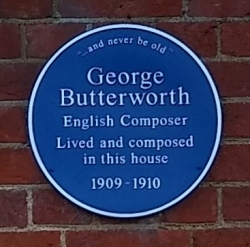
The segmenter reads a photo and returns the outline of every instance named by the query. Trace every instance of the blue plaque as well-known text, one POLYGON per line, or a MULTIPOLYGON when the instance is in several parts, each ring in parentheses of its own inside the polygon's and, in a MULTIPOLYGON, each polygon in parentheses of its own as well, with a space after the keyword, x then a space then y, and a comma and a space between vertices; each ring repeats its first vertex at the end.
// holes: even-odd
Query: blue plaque
POLYGON ((31 148, 41 169, 49 181, 61 194, 80 207, 102 215, 127 218, 144 216, 158 212, 175 204, 191 193, 198 185, 207 173, 216 155, 220 142, 222 121, 219 97, 214 83, 208 71, 198 57, 183 43, 170 35, 158 30, 140 25, 118 24, 98 28, 82 34, 67 43, 52 56, 42 70, 35 84, 30 100, 28 116, 28 126, 31 148))

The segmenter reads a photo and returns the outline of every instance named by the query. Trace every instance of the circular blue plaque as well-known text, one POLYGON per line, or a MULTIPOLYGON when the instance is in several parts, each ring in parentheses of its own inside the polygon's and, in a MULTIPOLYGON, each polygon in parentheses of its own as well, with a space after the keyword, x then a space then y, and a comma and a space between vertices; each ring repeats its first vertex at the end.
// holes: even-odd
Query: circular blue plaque
POLYGON ((28 127, 31 146, 38 164, 47 178, 58 191, 72 202, 83 208, 102 215, 117 217, 138 217, 155 213, 174 205, 193 191, 208 172, 216 155, 220 141, 222 120, 220 103, 217 91, 211 76, 199 58, 184 44, 170 35, 155 29, 139 25, 121 24, 106 26, 89 31, 75 38, 66 44, 53 55, 42 70, 35 84, 30 100, 28 118, 28 127))

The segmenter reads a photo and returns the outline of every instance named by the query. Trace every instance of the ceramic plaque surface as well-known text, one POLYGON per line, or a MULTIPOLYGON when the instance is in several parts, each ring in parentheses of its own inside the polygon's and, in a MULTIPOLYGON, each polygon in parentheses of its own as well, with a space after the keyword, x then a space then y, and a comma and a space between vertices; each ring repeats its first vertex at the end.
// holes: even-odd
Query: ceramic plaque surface
POLYGON ((120 24, 102 27, 82 34, 67 43, 50 58, 37 79, 30 100, 28 119, 28 128, 32 150, 41 169, 47 178, 60 193, 74 203, 83 208, 102 215, 117 217, 137 217, 156 213, 175 204, 184 198, 197 187, 207 173, 216 155, 220 140, 221 130, 221 109, 218 94, 211 76, 199 58, 184 44, 170 35, 150 27, 128 24, 120 24))

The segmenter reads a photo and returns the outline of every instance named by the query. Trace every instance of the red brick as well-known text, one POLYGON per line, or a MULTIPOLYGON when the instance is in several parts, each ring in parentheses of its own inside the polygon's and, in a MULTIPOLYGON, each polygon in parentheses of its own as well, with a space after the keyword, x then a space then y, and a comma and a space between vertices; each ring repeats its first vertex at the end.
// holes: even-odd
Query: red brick
POLYGON ((227 104, 223 106, 224 112, 224 136, 229 137, 242 137, 249 138, 250 136, 250 130, 249 126, 250 120, 250 113, 249 115, 250 109, 250 104, 245 104, 235 103, 233 104, 227 104))
MULTIPOLYGON (((20 29, 18 25, 12 24, 0 24, 0 32, 1 36, 0 43, 0 58, 4 59, 9 58, 7 59, 20 57, 21 53, 21 42, 20 29)), ((1 2, 0 4, 1 6, 1 2)))
MULTIPOLYGON (((160 213, 158 214, 153 214, 153 215, 141 218, 132 218, 126 219, 126 224, 155 224, 159 223, 161 214, 160 213)), ((114 225, 122 224, 124 223, 124 219, 120 218, 113 218, 99 215, 97 216, 96 217, 96 221, 98 221, 101 225, 110 224, 116 224, 114 225)))
POLYGON ((168 246, 175 247, 189 247, 189 236, 188 232, 182 231, 174 231, 160 230, 156 231, 150 230, 141 230, 139 231, 96 231, 70 232, 66 235, 67 241, 67 247, 77 247, 81 246, 96 247, 149 247, 164 247, 168 246))
POLYGON ((92 220, 91 214, 82 209, 75 206, 67 200, 62 196, 51 190, 38 190, 34 192, 33 221, 37 224, 90 224, 92 220))
POLYGON ((19 149, 15 150, 11 149, 0 149, 0 164, 1 162, 0 171, 0 184, 17 184, 46 183, 46 181, 42 175, 41 171, 38 168, 38 166, 34 160, 33 156, 29 149, 19 149))
MULTIPOLYGON (((0 191, 0 227, 14 227, 12 226, 21 227, 25 227, 27 224, 27 215, 26 196, 27 196, 25 191, 0 191)), ((0 238, 0 247, 2 240, 0 236, 0 238)))
MULTIPOLYGON (((222 24, 221 29, 221 50, 223 54, 234 56, 244 56, 242 57, 250 56, 250 22, 246 22, 248 23, 228 23, 222 24)), ((249 2, 249 14, 250 12, 250 0, 249 2)))
POLYGON ((21 232, 17 233, 13 232, 5 233, 0 233, 0 247, 52 247, 60 247, 60 234, 61 233, 57 232, 45 231, 47 232, 21 232))
POLYGON ((39 18, 48 17, 52 15, 53 8, 52 1, 53 0, 17 0, 9 0, 7 1, 0 1, 0 17, 5 18, 39 18))
POLYGON ((1 87, 0 94, 0 100, 26 100, 28 99, 35 80, 42 65, 40 64, 1 64, 0 67, 0 89, 1 87))
POLYGON ((194 242, 193 246, 196 247, 242 247, 249 246, 250 244, 250 229, 218 229, 220 230, 216 230, 198 231, 194 232, 194 242))
POLYGON ((188 223, 216 222, 217 218, 217 191, 213 188, 199 188, 194 192, 187 198, 182 202, 175 206, 170 209, 163 212, 162 221, 165 222, 188 223))
POLYGON ((25 123, 25 109, 21 107, 0 107, 0 120, 1 118, 0 125, 0 142, 19 142, 24 143, 26 142, 25 123))
POLYGON ((123 0, 119 1, 115 0, 105 0, 107 1, 99 0, 92 1, 84 0, 59 0, 59 11, 63 16, 70 17, 119 17, 123 18, 138 17, 154 17, 177 16, 181 15, 182 4, 180 0, 153 0, 155 1, 147 0, 123 0))
POLYGON ((210 69, 216 83, 218 85, 221 96, 227 97, 250 96, 250 82, 249 84, 250 78, 250 63, 241 62, 243 63, 235 62, 209 62, 208 65, 210 69))
POLYGON ((238 1, 232 0, 190 0, 189 9, 189 15, 193 16, 212 17, 241 17, 248 16, 250 12, 250 0, 236 0, 238 1))
POLYGON ((156 27, 161 29, 174 35, 178 38, 180 39, 189 46, 196 52, 197 52, 202 56, 207 57, 211 57, 215 56, 217 51, 216 36, 216 24, 212 22, 209 22, 205 23, 158 23, 156 27))
POLYGON ((250 156, 250 145, 225 145, 221 147, 216 160, 215 164, 214 164, 207 180, 212 181, 249 181, 250 179, 250 168, 249 164, 250 156))
POLYGON ((238 188, 224 188, 223 191, 223 215, 225 220, 228 221, 246 221, 250 220, 250 188, 245 187, 242 187, 238 188))
POLYGON ((85 24, 40 24, 36 25, 27 25, 27 36, 28 42, 27 53, 29 57, 46 58, 50 56, 60 47, 67 41, 77 35, 85 31, 86 29, 85 24))

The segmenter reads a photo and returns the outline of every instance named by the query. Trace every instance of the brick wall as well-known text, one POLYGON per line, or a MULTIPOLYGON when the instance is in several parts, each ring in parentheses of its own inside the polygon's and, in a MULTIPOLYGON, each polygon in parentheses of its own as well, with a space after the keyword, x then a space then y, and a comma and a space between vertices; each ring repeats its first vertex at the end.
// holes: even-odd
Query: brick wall
POLYGON ((91 0, 0 0, 0 247, 46 247, 129 247, 209 247, 238 247, 250 245, 250 0, 91 0), (186 42, 202 56, 212 73, 219 88, 224 114, 224 127, 221 148, 217 159, 210 173, 195 192, 181 203, 170 209, 149 217, 125 220, 111 219, 93 214, 79 208, 66 201, 52 189, 38 169, 30 150, 27 135, 26 122, 28 98, 39 70, 47 58, 64 42, 78 34, 94 27, 117 22, 128 22, 145 24, 170 32, 186 42))

